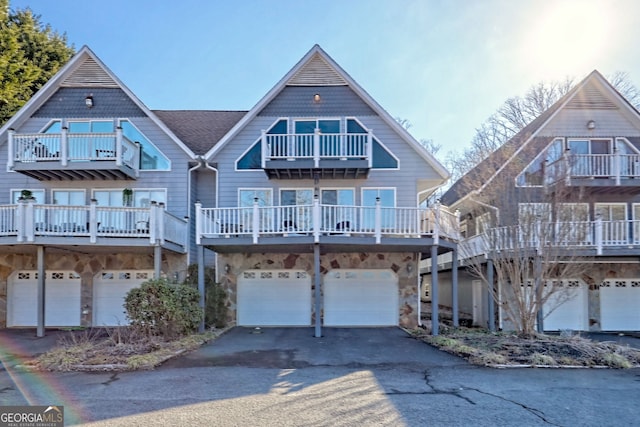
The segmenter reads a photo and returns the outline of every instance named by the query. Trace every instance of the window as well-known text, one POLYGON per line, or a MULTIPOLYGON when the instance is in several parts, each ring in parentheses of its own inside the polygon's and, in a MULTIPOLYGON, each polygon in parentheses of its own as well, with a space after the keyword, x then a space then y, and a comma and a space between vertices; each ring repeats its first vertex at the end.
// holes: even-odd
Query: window
MULTIPOLYGON (((263 207, 272 206, 272 189, 268 188, 260 189, 239 189, 239 207, 252 208, 256 199, 259 207, 263 207)), ((233 220, 234 224, 223 225, 228 232, 230 227, 239 231, 251 231, 253 228, 253 209, 244 209, 239 213, 240 217, 233 220)), ((274 225, 272 211, 270 210, 260 210, 259 225, 259 229, 265 231, 272 230, 274 225)))
MULTIPOLYGON (((236 162, 236 169, 241 170, 253 170, 262 168, 262 160, 261 139, 259 138, 236 162)), ((287 137, 286 137, 288 125, 287 119, 280 119, 273 124, 267 131, 267 135, 283 135, 281 138, 279 137, 274 138, 274 140, 270 142, 271 148, 271 154, 279 155, 285 151, 287 146, 287 137)))
MULTIPOLYGON (((50 222, 54 225, 59 227, 63 231, 88 231, 88 211, 85 209, 75 210, 77 209, 66 209, 62 210, 55 210, 50 213, 50 222)), ((85 206, 85 190, 52 190, 53 204, 71 206, 85 206)))
POLYGON ((604 245, 613 245, 626 244, 628 240, 627 207, 627 203, 596 203, 594 206, 596 217, 602 219, 602 240, 604 245))
POLYGON ((491 214, 490 212, 486 212, 477 216, 475 219, 476 235, 479 235, 487 231, 491 226, 491 214))
POLYGON ((516 182, 518 186, 540 186, 557 181, 562 178, 563 169, 563 165, 561 161, 563 150, 563 140, 559 138, 551 142, 547 148, 533 160, 517 178, 516 182))
MULTIPOLYGON (((376 169, 398 169, 398 159, 392 154, 374 137, 372 139, 372 167, 376 169)), ((367 131, 364 126, 355 119, 347 119, 347 133, 366 134, 367 131)))
POLYGON ((130 142, 139 142, 141 147, 140 160, 140 170, 170 170, 171 165, 169 159, 162 154, 159 149, 146 138, 133 124, 126 120, 121 120, 120 125, 122 128, 123 134, 130 142))
POLYGON ((559 203, 557 211, 557 217, 555 227, 555 233, 556 241, 572 244, 583 244, 591 241, 589 217, 589 205, 586 203, 559 203))
POLYGON ((344 231, 351 230, 355 225, 355 215, 353 206, 355 205, 354 189, 321 189, 321 204, 333 206, 330 208, 326 206, 323 209, 323 227, 340 231, 344 231))
MULTIPOLYGON (((132 207, 149 207, 151 201, 166 203, 166 189, 133 189, 132 202, 132 207)), ((128 200, 123 193, 123 189, 112 189, 110 190, 94 190, 93 194, 93 198, 96 199, 99 206, 122 207, 126 205, 128 200)))
POLYGON ((570 151, 570 156, 571 174, 574 176, 597 177, 607 177, 611 175, 611 163, 608 157, 613 151, 611 146, 612 141, 608 139, 570 139, 568 142, 568 147, 570 151))
POLYGON ((283 209, 282 227, 286 231, 310 230, 311 226, 311 221, 312 217, 311 210, 311 206, 313 202, 313 189, 286 189, 280 191, 281 206, 290 206, 290 208, 283 209))
MULTIPOLYGON (((43 190, 29 189, 25 189, 31 192, 36 204, 41 204, 45 203, 45 191, 43 190)), ((19 199, 22 197, 22 190, 11 190, 11 199, 13 204, 17 204, 19 199)))
MULTIPOLYGON (((115 120, 71 120, 67 123, 69 135, 69 157, 76 160, 90 159, 103 154, 107 157, 113 157, 115 153, 115 120), (94 134, 109 134, 98 137, 94 134)), ((122 120, 118 123, 122 127, 123 136, 131 143, 139 142, 140 146, 140 170, 170 170, 170 162, 167 157, 163 155, 157 147, 153 144, 128 120, 122 120)), ((42 132, 57 134, 61 133, 61 121, 55 120, 42 132)), ((50 141, 51 146, 48 150, 52 152, 58 151, 59 141, 50 141)), ((127 153, 125 144, 123 155, 126 159, 127 153)))
POLYGON ((363 227, 366 229, 373 229, 375 225, 375 207, 378 199, 380 200, 381 212, 381 227, 384 229, 393 229, 395 225, 395 209, 390 209, 395 207, 395 188, 370 188, 362 190, 362 204, 365 208, 363 211, 363 227), (367 206, 371 209, 366 209, 367 206))

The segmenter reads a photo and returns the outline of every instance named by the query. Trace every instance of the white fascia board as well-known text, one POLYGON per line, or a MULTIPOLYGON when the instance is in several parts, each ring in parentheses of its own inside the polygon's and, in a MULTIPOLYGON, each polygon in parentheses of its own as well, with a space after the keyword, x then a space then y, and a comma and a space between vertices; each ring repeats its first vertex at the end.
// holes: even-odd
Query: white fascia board
POLYGON ((22 124, 59 89, 61 82, 81 64, 83 60, 88 57, 94 60, 116 83, 134 103, 183 150, 186 154, 192 158, 196 157, 194 153, 125 85, 95 54, 89 47, 85 45, 39 90, 23 106, 0 130, 0 141, 5 141, 7 130, 22 124))

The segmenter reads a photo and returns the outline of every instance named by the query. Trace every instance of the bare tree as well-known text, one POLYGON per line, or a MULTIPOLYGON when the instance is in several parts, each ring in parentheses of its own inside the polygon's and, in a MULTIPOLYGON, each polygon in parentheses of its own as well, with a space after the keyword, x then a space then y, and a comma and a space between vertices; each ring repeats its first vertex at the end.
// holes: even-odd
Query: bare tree
MULTIPOLYGON (((432 154, 435 156, 442 149, 442 145, 437 143, 432 139, 419 139, 419 143, 432 154)), ((396 122, 402 126, 405 130, 409 130, 412 126, 411 122, 407 119, 399 117, 395 117, 396 122)))
MULTIPOLYGON (((564 170, 551 168, 542 177, 530 175, 531 187, 514 187, 514 179, 522 170, 523 163, 539 147, 532 147, 523 151, 505 165, 503 160, 511 154, 499 152, 504 156, 492 160, 500 163, 503 168, 480 193, 473 197, 465 208, 475 220, 472 226, 476 235, 461 242, 459 249, 468 271, 482 280, 505 316, 505 321, 521 335, 530 336, 535 334, 537 325, 541 320, 539 312, 547 316, 568 300, 574 297, 580 284, 587 281, 591 262, 588 256, 580 251, 592 239, 593 224, 588 217, 588 201, 583 193, 574 191, 564 185, 562 177, 564 170), (489 260, 493 267, 490 275, 487 268, 489 260)), ((495 169, 485 161, 486 172, 472 175, 475 182, 469 181, 467 185, 479 188, 488 181, 495 169)), ((564 161, 558 158, 558 165, 564 161)))

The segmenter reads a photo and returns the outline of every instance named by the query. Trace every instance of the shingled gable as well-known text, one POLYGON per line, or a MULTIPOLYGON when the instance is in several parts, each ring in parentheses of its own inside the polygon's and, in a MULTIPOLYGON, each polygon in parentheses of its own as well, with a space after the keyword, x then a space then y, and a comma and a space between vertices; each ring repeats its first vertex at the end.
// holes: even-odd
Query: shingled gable
POLYGON ((350 87, 378 116, 408 143, 443 179, 447 179, 450 175, 446 169, 439 163, 437 159, 421 145, 363 89, 318 45, 316 44, 240 121, 210 150, 205 154, 205 158, 211 159, 249 123, 287 86, 323 85, 328 86, 345 85, 350 87))
POLYGON ((554 137, 536 137, 537 133, 564 108, 617 108, 621 106, 640 119, 640 113, 595 69, 550 107, 451 186, 441 199, 442 203, 453 208, 469 197, 480 192, 504 169, 507 164, 515 158, 528 146, 532 151, 540 152, 554 137), (599 94, 589 90, 595 80, 612 95, 617 102, 613 102, 599 94), (477 183, 482 183, 478 187, 477 183))
POLYGON ((188 155, 195 158, 195 154, 150 110, 142 103, 128 87, 121 82, 118 78, 95 54, 86 44, 58 72, 10 119, 0 129, 0 141, 7 141, 7 131, 12 128, 17 128, 34 114, 61 88, 101 88, 108 89, 119 88, 127 95, 132 102, 173 140, 188 155))

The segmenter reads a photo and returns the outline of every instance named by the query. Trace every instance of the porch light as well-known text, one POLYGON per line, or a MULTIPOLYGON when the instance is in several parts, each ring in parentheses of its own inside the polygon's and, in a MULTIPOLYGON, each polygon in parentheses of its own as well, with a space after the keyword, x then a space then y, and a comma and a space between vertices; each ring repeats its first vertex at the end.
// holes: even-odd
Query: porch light
POLYGON ((93 101, 93 96, 91 95, 87 95, 85 99, 85 104, 87 107, 88 108, 92 108, 94 104, 93 101))
POLYGON ((314 103, 319 103, 321 101, 321 97, 319 93, 317 93, 313 95, 313 99, 314 103))
POLYGON ((588 130, 592 130, 595 129, 596 125, 595 121, 593 120, 589 120, 587 123, 587 128, 588 130))

